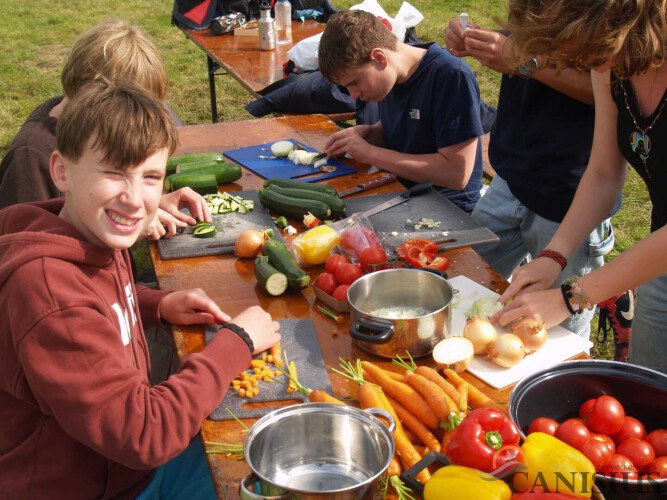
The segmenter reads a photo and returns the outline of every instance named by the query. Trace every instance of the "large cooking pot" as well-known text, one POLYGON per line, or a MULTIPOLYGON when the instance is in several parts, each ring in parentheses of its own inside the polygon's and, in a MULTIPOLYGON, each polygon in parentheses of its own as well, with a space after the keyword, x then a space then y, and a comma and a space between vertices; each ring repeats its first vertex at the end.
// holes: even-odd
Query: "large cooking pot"
POLYGON ((386 472, 395 451, 392 433, 394 426, 393 417, 383 410, 374 408, 363 410, 349 406, 325 403, 303 403, 274 410, 257 421, 248 432, 244 441, 244 453, 246 461, 253 472, 262 482, 286 491, 290 499, 319 499, 324 498, 338 500, 383 498, 387 484, 386 472), (374 415, 382 418, 387 424, 374 415))
POLYGON ((354 282, 348 290, 348 298, 351 308, 351 325, 350 334, 359 347, 370 353, 389 358, 409 352, 411 356, 416 357, 430 354, 436 344, 447 336, 451 326, 451 303, 454 293, 452 288, 442 275, 417 269, 391 269, 367 274, 354 282))

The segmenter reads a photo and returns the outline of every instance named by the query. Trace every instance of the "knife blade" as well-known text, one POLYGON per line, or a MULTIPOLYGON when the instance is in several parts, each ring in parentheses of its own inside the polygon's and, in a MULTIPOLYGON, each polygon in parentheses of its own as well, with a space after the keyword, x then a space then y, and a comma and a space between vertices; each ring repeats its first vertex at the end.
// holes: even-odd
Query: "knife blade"
POLYGON ((405 202, 413 196, 419 195, 429 191, 433 185, 433 180, 428 180, 413 186, 409 189, 405 191, 398 196, 376 206, 364 212, 362 214, 368 217, 405 202))
POLYGON ((394 182, 398 178, 393 174, 388 174, 383 176, 382 176, 375 179, 357 184, 356 186, 343 191, 339 192, 339 197, 343 198, 350 195, 355 193, 367 191, 378 187, 384 185, 394 182))

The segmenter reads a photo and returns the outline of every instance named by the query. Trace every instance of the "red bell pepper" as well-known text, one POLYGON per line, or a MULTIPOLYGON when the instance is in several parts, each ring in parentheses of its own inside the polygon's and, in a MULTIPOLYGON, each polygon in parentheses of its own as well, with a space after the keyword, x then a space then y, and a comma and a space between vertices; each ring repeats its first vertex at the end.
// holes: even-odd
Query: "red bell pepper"
POLYGON ((428 239, 414 238, 403 243, 396 248, 396 252, 401 260, 407 263, 414 268, 429 268, 443 271, 449 268, 449 259, 442 257, 437 257, 438 245, 434 242, 428 239))
POLYGON ((501 448, 505 449, 509 446, 518 446, 520 442, 520 433, 518 428, 506 414, 496 410, 484 408, 478 408, 468 414, 453 432, 446 450, 446 455, 451 463, 477 469, 486 472, 493 472, 496 466, 502 465, 504 460, 497 456, 501 448))

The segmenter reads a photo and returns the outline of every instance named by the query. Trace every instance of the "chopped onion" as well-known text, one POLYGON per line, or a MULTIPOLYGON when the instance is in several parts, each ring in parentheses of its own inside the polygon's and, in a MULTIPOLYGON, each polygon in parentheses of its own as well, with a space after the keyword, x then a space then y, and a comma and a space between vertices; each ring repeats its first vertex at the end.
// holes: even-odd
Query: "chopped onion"
POLYGON ((474 355, 473 344, 468 339, 461 337, 450 337, 441 341, 435 346, 432 354, 436 364, 442 369, 451 369, 457 372, 464 371, 469 365, 474 355))
POLYGON ((509 332, 498 337, 488 348, 487 358, 500 366, 507 368, 513 367, 521 361, 526 356, 526 350, 521 339, 517 336, 509 332))
POLYGON ((539 350, 545 343, 547 339, 547 331, 544 326, 544 323, 538 320, 531 318, 524 318, 514 323, 512 327, 513 333, 521 339, 526 349, 530 353, 539 350))
POLYGON ((283 158, 287 157, 292 151, 294 146, 292 142, 283 140, 276 142, 271 145, 271 151, 273 155, 279 158, 283 158))
POLYGON ((240 233, 236 240, 234 249, 236 256, 243 258, 248 258, 257 256, 260 252, 263 244, 267 237, 266 233, 253 229, 247 229, 240 233))
POLYGON ((463 336, 472 343, 474 350, 474 354, 478 355, 482 355, 487 353, 488 346, 497 338, 497 333, 495 328, 491 322, 486 319, 476 316, 472 316, 467 321, 463 331, 463 336))

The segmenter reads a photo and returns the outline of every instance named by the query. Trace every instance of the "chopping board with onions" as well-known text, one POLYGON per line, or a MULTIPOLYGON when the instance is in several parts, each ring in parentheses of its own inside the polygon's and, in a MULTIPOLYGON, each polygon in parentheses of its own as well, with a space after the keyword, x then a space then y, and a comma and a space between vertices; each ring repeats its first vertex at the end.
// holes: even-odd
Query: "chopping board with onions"
MULTIPOLYGON (((517 382, 526 376, 554 365, 582 353, 588 354, 593 346, 591 342, 557 325, 549 329, 547 341, 541 349, 529 355, 512 368, 504 368, 479 356, 475 356, 469 366, 468 371, 496 389, 501 389, 517 382)), ((475 301, 483 297, 490 296, 497 298, 498 294, 464 276, 458 276, 448 280, 450 284, 455 290, 455 298, 452 305, 452 314, 451 335, 456 336, 462 336, 466 320, 465 315, 475 301)), ((512 332, 507 328, 502 328, 496 325, 499 334, 512 332)))
MULTIPOLYGON (((331 394, 332 389, 312 320, 307 319, 284 320, 280 321, 281 346, 288 359, 296 363, 299 381, 306 387, 313 389, 321 389, 331 394)), ((223 400, 209 417, 213 420, 228 420, 233 419, 227 408, 238 418, 259 418, 276 408, 252 408, 247 405, 258 402, 279 401, 287 401, 291 404, 303 402, 308 398, 298 392, 288 393, 285 386, 276 380, 272 382, 259 382, 259 393, 251 399, 242 398, 234 391, 230 389, 223 400)), ((218 327, 211 327, 206 329, 206 338, 209 342, 216 334, 218 327)), ((287 377, 281 376, 280 380, 285 381, 287 377)))
MULTIPOLYGON (((440 250, 456 248, 498 241, 498 237, 491 231, 480 224, 434 189, 430 189, 427 193, 411 197, 405 202, 370 216, 369 220, 375 231, 385 244, 394 247, 412 238, 427 238, 439 243, 440 250), (441 223, 435 228, 414 228, 422 217, 441 223)), ((348 215, 368 210, 401 194, 399 193, 386 193, 346 199, 348 215)))

